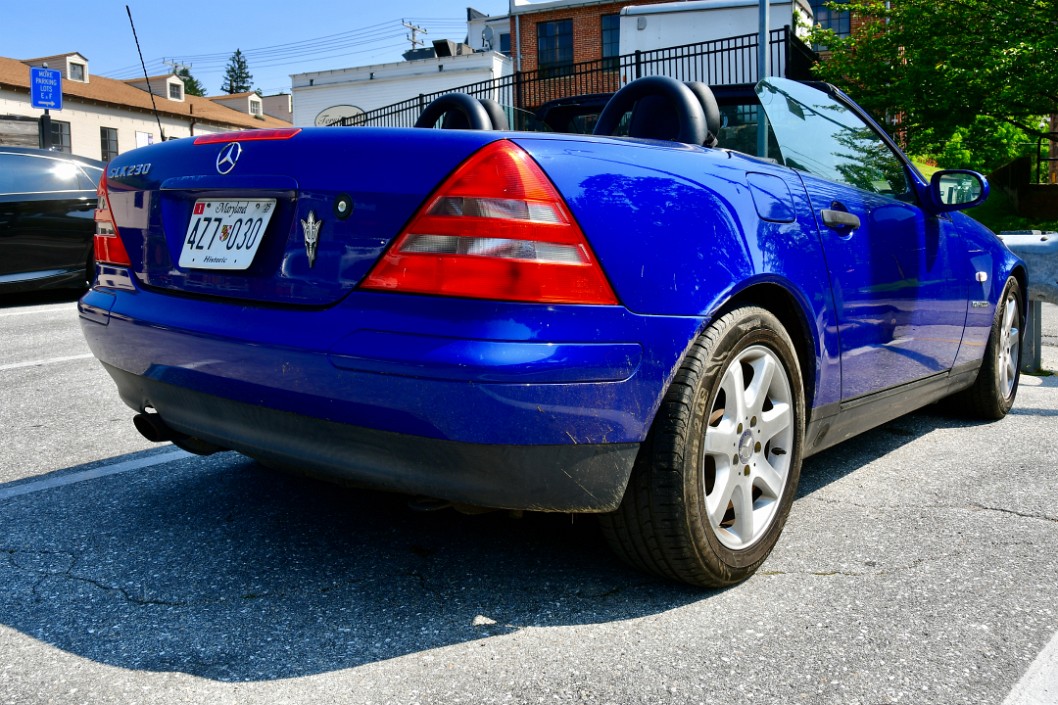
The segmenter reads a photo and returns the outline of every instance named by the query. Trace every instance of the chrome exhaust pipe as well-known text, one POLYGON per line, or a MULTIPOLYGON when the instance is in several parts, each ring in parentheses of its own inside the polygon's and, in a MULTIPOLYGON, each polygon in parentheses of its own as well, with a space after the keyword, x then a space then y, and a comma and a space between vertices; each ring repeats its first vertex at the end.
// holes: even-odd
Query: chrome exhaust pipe
POLYGON ((178 434, 166 424, 163 422, 158 414, 144 413, 139 413, 133 417, 133 422, 137 430, 148 440, 152 442, 162 442, 171 441, 178 434))
POLYGON ((209 455, 226 449, 200 439, 192 437, 177 431, 168 426, 157 413, 144 413, 134 415, 133 423, 142 436, 152 442, 171 442, 178 447, 184 450, 197 455, 209 455))

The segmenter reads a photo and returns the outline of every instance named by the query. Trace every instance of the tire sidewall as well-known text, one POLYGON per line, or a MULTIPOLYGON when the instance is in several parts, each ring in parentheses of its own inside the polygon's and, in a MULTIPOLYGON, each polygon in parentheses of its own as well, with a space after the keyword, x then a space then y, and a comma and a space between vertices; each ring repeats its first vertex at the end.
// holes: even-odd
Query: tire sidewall
POLYGON ((802 377, 793 343, 778 320, 764 309, 749 308, 734 311, 720 321, 727 324, 711 347, 707 345, 704 370, 694 391, 694 410, 684 455, 684 491, 690 529, 697 538, 695 544, 712 552, 720 562, 739 574, 755 569, 768 555, 777 541, 787 518, 798 483, 803 451, 805 408, 802 377), (767 530, 751 547, 737 550, 725 546, 716 536, 707 517, 701 461, 707 416, 720 390, 723 377, 729 366, 741 352, 753 346, 764 346, 776 355, 783 365, 791 390, 794 420, 794 447, 791 453, 789 470, 779 506, 767 530))

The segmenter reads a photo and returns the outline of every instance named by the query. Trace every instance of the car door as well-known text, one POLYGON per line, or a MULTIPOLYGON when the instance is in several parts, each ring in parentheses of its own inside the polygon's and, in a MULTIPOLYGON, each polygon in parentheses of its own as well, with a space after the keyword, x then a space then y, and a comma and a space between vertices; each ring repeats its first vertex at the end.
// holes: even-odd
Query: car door
POLYGON ((963 247, 948 217, 928 214, 919 205, 908 164, 889 141, 839 97, 814 86, 777 78, 763 80, 756 89, 776 138, 782 162, 798 171, 812 205, 831 278, 842 360, 842 398, 843 402, 948 371, 955 361, 965 324, 969 283, 953 271, 953 264, 964 259, 963 247))
POLYGON ((0 152, 0 278, 9 281, 40 278, 84 268, 91 243, 95 199, 91 181, 79 166, 69 161, 43 156, 0 152))

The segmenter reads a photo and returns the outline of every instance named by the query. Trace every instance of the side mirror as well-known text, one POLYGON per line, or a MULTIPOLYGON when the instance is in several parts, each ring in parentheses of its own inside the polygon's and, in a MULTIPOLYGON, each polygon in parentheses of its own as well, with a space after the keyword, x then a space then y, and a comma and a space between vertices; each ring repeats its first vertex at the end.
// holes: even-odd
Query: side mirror
POLYGON ((942 170, 933 174, 930 184, 930 195, 936 212, 940 213, 966 209, 979 205, 985 201, 989 194, 989 186, 986 179, 979 173, 968 170, 942 170))

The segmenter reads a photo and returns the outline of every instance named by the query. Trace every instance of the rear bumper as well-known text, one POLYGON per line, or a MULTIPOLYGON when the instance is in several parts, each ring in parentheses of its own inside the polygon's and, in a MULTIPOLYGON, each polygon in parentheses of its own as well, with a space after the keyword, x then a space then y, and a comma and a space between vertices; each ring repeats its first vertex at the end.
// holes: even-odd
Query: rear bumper
POLYGON ((619 503, 638 448, 646 436, 671 376, 703 323, 698 317, 637 316, 618 306, 541 306, 353 291, 341 304, 322 309, 292 309, 165 295, 126 280, 124 288, 94 288, 81 301, 82 326, 90 347, 116 381, 125 402, 135 410, 154 409, 175 430, 253 456, 366 485, 486 506, 563 511, 606 511, 619 503))
POLYGON ((116 382, 124 400, 132 406, 148 399, 168 425, 175 430, 246 454, 260 460, 370 488, 424 495, 477 506, 545 511, 598 512, 616 509, 624 492, 639 444, 618 444, 546 446, 481 445, 426 438, 347 425, 238 402, 160 382, 105 366, 116 382))

